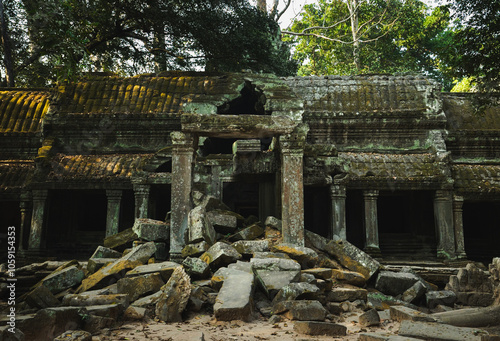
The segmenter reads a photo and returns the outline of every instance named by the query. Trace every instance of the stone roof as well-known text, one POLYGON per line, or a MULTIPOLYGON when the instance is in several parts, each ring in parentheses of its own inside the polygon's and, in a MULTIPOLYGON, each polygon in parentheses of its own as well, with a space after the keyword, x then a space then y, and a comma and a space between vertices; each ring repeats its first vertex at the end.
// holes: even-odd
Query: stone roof
POLYGON ((474 95, 469 93, 447 93, 443 95, 443 105, 448 121, 447 128, 453 131, 457 130, 464 131, 469 131, 473 134, 475 134, 477 130, 500 131, 500 106, 493 106, 488 108, 482 113, 475 113, 472 100, 474 95))
POLYGON ((5 91, 0 91, 0 133, 33 133, 40 130, 42 121, 49 108, 49 100, 50 94, 48 91, 30 90, 7 90, 5 91))
POLYGON ((455 183, 454 188, 461 192, 471 192, 487 194, 500 194, 500 165, 489 165, 467 164, 456 164, 451 166, 455 183))
POLYGON ((35 170, 34 162, 5 161, 1 161, 0 164, 0 191, 7 191, 20 188, 27 184, 30 180, 34 174, 35 170))

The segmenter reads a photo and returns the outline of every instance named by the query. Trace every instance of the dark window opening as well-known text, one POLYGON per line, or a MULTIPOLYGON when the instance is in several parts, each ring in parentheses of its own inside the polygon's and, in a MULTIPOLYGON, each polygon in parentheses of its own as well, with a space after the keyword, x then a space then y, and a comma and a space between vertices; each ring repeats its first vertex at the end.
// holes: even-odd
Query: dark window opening
POLYGON ((306 229, 327 238, 331 238, 331 206, 330 191, 329 187, 322 187, 304 186, 304 223, 306 229))
POLYGON ((71 255, 76 258, 88 258, 99 244, 101 245, 105 234, 107 209, 107 199, 105 190, 78 190, 74 191, 66 190, 55 190, 50 193, 47 213, 46 241, 47 249, 50 255, 55 256, 71 255))
POLYGON ((364 219, 364 209, 363 194, 361 190, 348 190, 346 194, 346 230, 347 240, 351 243, 359 248, 363 249, 365 246, 364 219))
POLYGON ((152 185, 150 191, 150 204, 148 213, 149 217, 153 219, 162 221, 166 221, 167 214, 171 208, 171 185, 152 185))
POLYGON ((3 262, 7 260, 7 246, 11 246, 7 244, 9 234, 7 233, 14 231, 16 239, 15 247, 18 248, 19 242, 19 238, 21 231, 21 222, 20 201, 0 201, 0 217, 2 218, 2 222, 0 230, 0 244, 4 249, 1 256, 0 261, 3 262), (12 226, 16 230, 9 230, 8 228, 12 226))
POLYGON ((255 115, 260 115, 271 114, 264 110, 266 99, 262 91, 258 89, 253 85, 247 81, 244 86, 240 93, 242 95, 233 100, 218 107, 217 114, 221 114, 238 115, 242 114, 255 115))
POLYGON ((464 202, 463 209, 463 221, 465 249, 468 259, 475 261, 482 262, 486 265, 491 263, 493 257, 498 257, 498 246, 500 243, 500 230, 499 226, 500 216, 500 202, 493 202, 464 202))
POLYGON ((119 230, 120 232, 132 227, 134 223, 135 219, 135 198, 133 190, 122 190, 122 196, 120 206, 119 230))
POLYGON ((160 173, 164 172, 171 173, 172 171, 172 162, 171 160, 161 164, 157 169, 156 167, 155 173, 160 173))
POLYGON ((229 155, 233 153, 233 144, 238 139, 222 138, 210 137, 206 138, 202 146, 198 149, 201 156, 207 156, 211 154, 229 154, 229 155))
POLYGON ((242 215, 245 219, 251 215, 259 217, 259 184, 255 182, 225 182, 223 185, 223 201, 232 211, 242 215))

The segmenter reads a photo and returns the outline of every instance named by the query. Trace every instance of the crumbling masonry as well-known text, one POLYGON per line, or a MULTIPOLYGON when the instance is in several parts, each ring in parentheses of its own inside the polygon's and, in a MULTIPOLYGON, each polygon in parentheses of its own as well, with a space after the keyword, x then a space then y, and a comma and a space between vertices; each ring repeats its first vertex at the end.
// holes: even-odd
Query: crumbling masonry
POLYGON ((500 114, 495 106, 481 116, 474 115, 469 95, 441 93, 439 85, 426 78, 409 76, 309 77, 278 78, 270 75, 187 73, 176 72, 127 78, 105 75, 90 75, 84 80, 50 89, 0 89, 0 215, 2 229, 17 226, 20 249, 27 255, 89 254, 105 237, 131 227, 136 218, 151 218, 170 222, 170 258, 178 258, 184 245, 187 215, 192 208, 192 193, 196 190, 223 200, 232 210, 244 216, 254 215, 263 222, 268 215, 282 218, 284 243, 304 245, 304 228, 330 238, 336 235, 379 257, 436 258, 466 258, 490 261, 500 240, 498 217, 500 206, 500 114))

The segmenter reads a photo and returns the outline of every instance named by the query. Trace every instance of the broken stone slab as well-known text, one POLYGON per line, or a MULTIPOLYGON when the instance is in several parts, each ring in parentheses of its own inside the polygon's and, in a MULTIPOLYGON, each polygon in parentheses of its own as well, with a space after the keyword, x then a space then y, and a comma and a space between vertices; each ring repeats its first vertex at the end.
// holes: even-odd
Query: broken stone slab
POLYGON ((142 307, 147 308, 151 307, 157 304, 158 300, 159 300, 163 293, 163 291, 159 291, 153 294, 140 298, 132 303, 131 305, 138 307, 142 307))
POLYGON ((424 297, 427 290, 425 286, 421 281, 417 281, 414 285, 405 291, 402 295, 401 299, 406 302, 414 304, 416 304, 424 297))
POLYGON ((274 246, 270 250, 274 252, 279 252, 287 254, 290 258, 295 260, 300 263, 303 269, 311 268, 316 266, 316 261, 319 255, 315 251, 309 248, 301 246, 298 246, 291 244, 282 243, 274 246))
POLYGON ((297 283, 291 283, 287 285, 280 289, 276 295, 273 300, 273 304, 284 301, 289 301, 296 300, 307 299, 311 300, 316 299, 320 292, 320 289, 316 285, 302 282, 297 283))
POLYGON ((390 316, 392 320, 400 322, 404 320, 416 321, 425 322, 436 322, 436 320, 433 316, 408 307, 402 306, 390 306, 390 316))
POLYGON ((245 228, 234 234, 228 238, 229 241, 234 242, 241 240, 253 240, 263 235, 264 233, 264 229, 258 224, 260 223, 255 223, 245 228))
POLYGON ((164 262, 141 265, 131 270, 126 273, 125 277, 131 277, 150 274, 155 273, 160 273, 162 278, 166 283, 175 269, 176 268, 182 266, 176 262, 166 261, 164 262))
POLYGON ((123 316, 124 321, 125 320, 134 321, 143 321, 146 316, 146 308, 139 307, 135 306, 130 306, 124 311, 123 316))
POLYGON ((418 322, 407 320, 401 322, 399 333, 400 336, 406 336, 430 340, 457 341, 481 341, 483 336, 489 335, 486 331, 475 328, 458 327, 445 324, 428 322, 418 322))
POLYGON ((252 255, 257 252, 268 252, 269 250, 269 241, 267 240, 242 240, 234 243, 232 245, 240 254, 248 256, 248 255, 252 255))
POLYGON ((336 287, 331 290, 327 295, 327 300, 331 302, 341 302, 348 301, 352 302, 358 300, 367 301, 368 292, 366 289, 356 288, 352 288, 336 287))
POLYGON ((187 309, 190 311, 197 312, 201 311, 202 307, 206 303, 207 299, 205 292, 203 289, 193 284, 191 294, 188 302, 187 309))
POLYGON ((300 271, 301 267, 299 263, 291 259, 271 258, 265 258, 261 259, 257 258, 253 258, 249 261, 253 266, 255 272, 257 276, 259 284, 269 298, 273 298, 281 288, 293 282, 299 282, 301 273, 300 271))
POLYGON ((111 328, 116 322, 116 320, 110 317, 96 316, 97 315, 88 314, 90 315, 85 315, 85 318, 83 324, 83 330, 84 330, 91 333, 92 334, 97 334, 103 330, 105 328, 111 328))
POLYGON ((291 258, 287 255, 283 253, 273 252, 256 252, 253 254, 253 258, 257 259, 274 258, 289 259, 291 258))
POLYGON ((359 324, 364 327, 367 327, 380 325, 380 317, 376 309, 370 309, 359 316, 359 324))
POLYGON ((214 313, 217 320, 222 321, 240 320, 244 321, 248 321, 252 320, 253 304, 254 275, 247 272, 233 269, 229 269, 229 272, 217 296, 216 302, 214 305, 214 313))
POLYGON ((463 305, 472 306, 481 306, 485 307, 491 305, 494 301, 493 293, 494 289, 493 283, 490 279, 487 272, 483 270, 473 263, 468 263, 465 268, 460 269, 456 275, 451 275, 445 289, 455 292, 457 298, 457 302, 463 305))
POLYGON ((216 241, 216 231, 207 217, 206 212, 201 206, 197 206, 189 212, 188 217, 188 233, 189 237, 188 240, 189 244, 199 243, 204 240, 210 245, 213 245, 216 241))
POLYGON ((254 268, 252 263, 243 261, 238 261, 235 263, 229 264, 227 268, 232 269, 246 272, 250 274, 254 275, 254 268))
POLYGON ((128 307, 130 301, 128 295, 124 294, 92 295, 86 294, 68 294, 63 297, 62 306, 90 306, 101 305, 118 304, 122 305, 124 309, 128 307))
POLYGON ((90 258, 92 259, 111 258, 121 258, 122 254, 119 252, 110 248, 102 246, 98 246, 90 258))
POLYGON ((456 302, 456 294, 452 291, 446 290, 442 290, 444 291, 428 291, 425 296, 426 298, 427 307, 431 309, 432 309, 439 305, 443 305, 453 307, 455 302, 456 302))
POLYGON ((310 268, 312 269, 308 269, 302 270, 302 274, 310 274, 314 276, 316 278, 327 280, 332 278, 332 269, 330 268, 310 268))
POLYGON ((125 309, 121 304, 108 304, 106 305, 101 305, 87 306, 85 307, 88 313, 92 315, 104 317, 109 317, 115 320, 116 320, 121 317, 125 309))
POLYGON ((41 281, 41 285, 47 287, 54 295, 64 290, 80 284, 85 276, 84 271, 80 269, 77 265, 73 265, 65 268, 61 270, 57 270, 52 273, 46 277, 41 281))
POLYGON ((251 258, 250 262, 255 270, 283 271, 301 271, 301 265, 296 261, 291 259, 283 258, 251 258))
POLYGON ((210 266, 199 258, 195 258, 187 257, 182 264, 189 276, 193 279, 202 279, 209 278, 211 273, 210 266))
POLYGON ((401 336, 383 332, 375 332, 373 333, 363 333, 359 334, 359 336, 358 341, 421 341, 421 339, 419 339, 408 337, 401 336))
POLYGON ((104 240, 104 247, 122 250, 130 246, 134 240, 138 238, 137 234, 130 228, 113 235, 106 237, 104 240))
POLYGON ((374 259, 369 255, 352 244, 345 240, 329 241, 325 247, 326 252, 337 259, 341 265, 350 270, 356 272, 361 273, 365 278, 370 279, 380 268, 380 263, 374 259))
POLYGON ((352 271, 346 270, 335 269, 331 269, 331 278, 338 282, 348 284, 355 285, 353 286, 363 287, 366 283, 366 278, 360 273, 352 271))
POLYGON ((188 244, 182 249, 181 254, 183 258, 188 257, 197 257, 201 255, 205 252, 210 248, 210 246, 207 242, 203 240, 201 242, 193 244, 188 244))
POLYGON ((432 314, 432 317, 438 320, 439 322, 461 327, 479 327, 496 326, 500 325, 500 306, 496 305, 488 307, 480 307, 460 309, 437 313, 432 314))
POLYGON ((221 288, 224 281, 228 276, 230 272, 230 269, 226 267, 221 267, 223 268, 220 268, 215 272, 211 278, 211 284, 210 284, 212 288, 218 291, 221 288))
POLYGON ((294 323, 294 331, 300 334, 315 336, 324 335, 335 337, 339 337, 347 335, 347 328, 340 324, 326 322, 306 321, 298 321, 294 323))
POLYGON ((182 322, 182 313, 186 307, 191 293, 191 284, 190 279, 182 267, 177 267, 166 284, 162 288, 162 293, 156 305, 155 312, 158 319, 165 322, 182 322))
POLYGON ((170 225, 167 223, 162 221, 145 218, 136 218, 133 225, 132 229, 136 234, 139 238, 148 241, 164 242, 168 242, 170 237, 170 225))
POLYGON ((326 251, 326 246, 331 240, 324 237, 320 235, 306 229, 305 232, 305 240, 306 246, 315 248, 315 249, 323 251, 326 251))
POLYGON ((131 302, 132 302, 143 296, 159 291, 164 284, 165 284, 160 273, 153 273, 149 274, 131 277, 126 277, 118 280, 117 284, 118 292, 121 294, 125 294, 129 296, 131 302))
POLYGON ((401 295, 408 289, 412 287, 415 283, 419 281, 419 279, 415 274, 405 272, 401 272, 381 271, 379 274, 375 284, 375 288, 381 292, 388 295, 395 296, 401 295))
POLYGON ((327 311, 319 301, 315 300, 299 300, 295 301, 284 301, 274 304, 273 309, 275 314, 280 314, 288 319, 292 320, 305 321, 324 321, 326 317, 327 311))
POLYGON ((55 297, 49 289, 43 285, 41 285, 36 287, 30 292, 26 295, 25 300, 31 307, 41 309, 58 306, 60 304, 59 300, 55 297))
POLYGON ((265 226, 268 227, 272 228, 281 232, 282 230, 282 221, 279 219, 273 216, 268 216, 265 221, 265 226))
POLYGON ((88 261, 87 265, 87 269, 88 273, 92 274, 96 272, 103 267, 108 265, 116 261, 116 258, 90 258, 88 261))
POLYGON ((197 191, 193 191, 192 193, 192 197, 194 205, 202 207, 206 212, 209 212, 215 210, 223 210, 230 211, 230 208, 226 205, 220 200, 213 196, 204 194, 204 193, 197 191))
POLYGON ((55 338, 54 337, 54 341, 92 341, 92 334, 86 331, 78 330, 69 330, 65 332, 55 338))
POLYGON ((147 263, 147 262, 156 251, 156 246, 154 242, 149 242, 142 244, 135 247, 127 254, 120 259, 134 261, 138 261, 144 264, 147 263))
POLYGON ((81 293, 91 289, 100 289, 115 283, 125 275, 129 270, 133 269, 142 264, 142 262, 138 261, 132 261, 124 259, 119 259, 114 262, 102 268, 82 281, 82 283, 75 293, 81 293))
POLYGON ((200 258, 202 260, 209 265, 212 270, 215 270, 221 267, 237 261, 243 256, 235 250, 234 247, 222 242, 217 242, 204 253, 200 258))
POLYGON ((241 215, 230 211, 217 209, 207 212, 207 217, 209 221, 212 225, 216 232, 225 235, 229 234, 233 234, 241 224, 244 219, 241 215))

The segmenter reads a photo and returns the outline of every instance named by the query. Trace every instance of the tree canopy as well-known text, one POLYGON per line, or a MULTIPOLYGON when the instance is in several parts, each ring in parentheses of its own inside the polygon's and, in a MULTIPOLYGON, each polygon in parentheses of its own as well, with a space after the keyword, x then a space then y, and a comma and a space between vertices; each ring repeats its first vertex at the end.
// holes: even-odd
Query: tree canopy
POLYGON ((291 60, 288 47, 279 39, 279 28, 276 22, 266 13, 249 4, 248 0, 160 0, 142 1, 120 0, 0 0, 4 22, 2 26, 2 37, 8 38, 2 43, 3 69, 7 70, 9 53, 16 85, 26 84, 30 86, 45 85, 51 81, 68 79, 83 71, 110 71, 128 74, 168 70, 198 70, 239 71, 247 69, 285 75, 295 74, 296 69, 295 62, 291 60))

